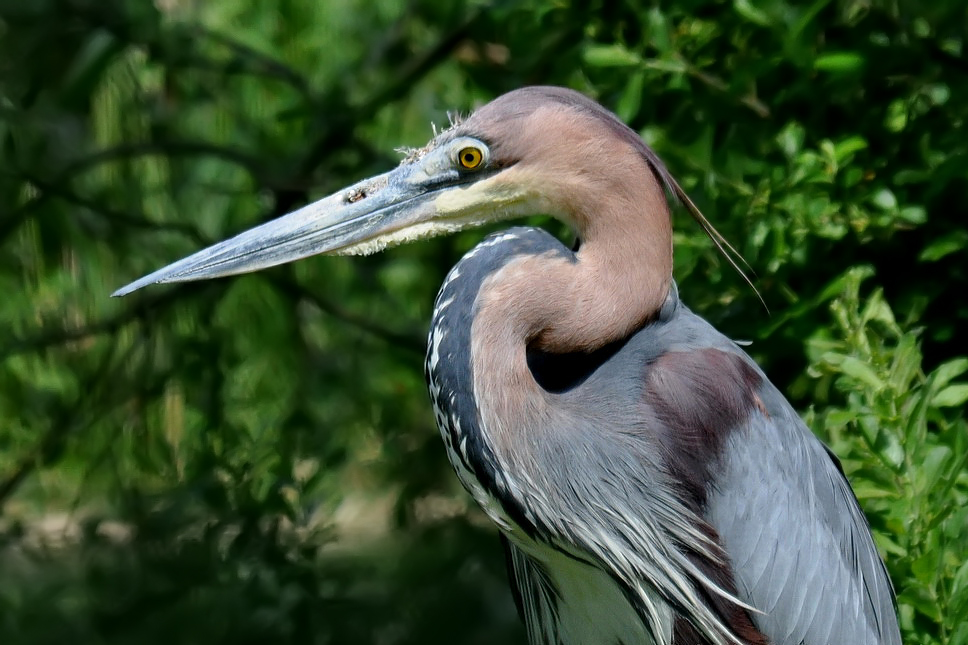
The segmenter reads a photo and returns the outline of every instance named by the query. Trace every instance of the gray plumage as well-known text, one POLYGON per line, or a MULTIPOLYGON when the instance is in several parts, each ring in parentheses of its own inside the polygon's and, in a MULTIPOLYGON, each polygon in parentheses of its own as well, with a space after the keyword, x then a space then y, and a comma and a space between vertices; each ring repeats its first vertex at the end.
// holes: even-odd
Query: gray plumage
MULTIPOLYGON (((427 372, 440 429, 456 469, 508 538, 509 564, 532 643, 593 644, 569 639, 560 626, 570 612, 595 614, 606 632, 586 632, 604 640, 608 629, 623 629, 621 643, 692 643, 676 631, 676 612, 694 616, 692 627, 702 635, 698 643, 752 642, 734 634, 730 615, 713 610, 695 612, 696 598, 718 597, 722 607, 739 609, 773 645, 899 644, 892 589, 859 507, 837 464, 743 350, 681 304, 674 289, 659 315, 569 388, 553 394, 558 412, 551 429, 522 428, 536 441, 530 463, 489 443, 482 412, 501 391, 475 391, 471 325, 481 284, 516 256, 549 253, 565 258, 571 253, 546 233, 535 229, 515 229, 489 238, 456 266, 440 291, 432 326, 427 372), (736 427, 720 429, 722 445, 709 468, 705 502, 683 503, 684 484, 675 477, 674 429, 650 403, 646 384, 660 357, 691 355, 712 350, 740 362, 757 381, 754 393, 763 404, 736 427), (601 572, 615 585, 616 596, 591 608, 567 606, 574 590, 562 589, 551 564, 567 561, 601 572), (609 614, 646 625, 610 625, 609 614), (625 599, 632 611, 614 605, 615 598, 625 599), (709 574, 726 569, 732 581, 709 574), (700 545, 718 535, 719 544, 700 545)), ((719 393, 684 391, 696 408, 721 404, 719 393)))

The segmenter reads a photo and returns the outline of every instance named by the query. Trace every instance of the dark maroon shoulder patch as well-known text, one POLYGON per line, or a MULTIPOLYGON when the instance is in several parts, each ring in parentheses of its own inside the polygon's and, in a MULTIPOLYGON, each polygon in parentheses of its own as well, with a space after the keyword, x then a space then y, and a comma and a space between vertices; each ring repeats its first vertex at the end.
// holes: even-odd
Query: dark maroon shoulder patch
MULTIPOLYGON (((683 493, 683 498, 701 515, 708 490, 714 483, 716 465, 722 455, 725 441, 731 433, 741 431, 753 413, 769 416, 758 394, 763 379, 752 365, 741 356, 715 349, 702 349, 691 351, 666 353, 649 364, 646 380, 645 398, 655 417, 655 431, 667 469, 683 493)), ((768 645, 768 639, 758 631, 746 610, 703 589, 696 589, 742 642, 751 645, 768 645)), ((708 577, 730 593, 737 591, 727 555, 721 551, 712 559, 691 550, 686 554, 708 577)), ((673 645, 707 645, 708 641, 684 618, 676 617, 673 645)), ((699 527, 719 546, 719 536, 710 525, 704 523, 699 527)))
POLYGON ((658 422, 655 432, 665 452, 663 456, 670 473, 677 479, 698 510, 705 504, 711 466, 721 455, 725 439, 744 424, 754 410, 765 415, 766 411, 757 392, 763 378, 741 356, 715 349, 701 349, 692 351, 670 352, 662 355, 650 363, 647 369, 645 394, 646 402, 652 409, 658 422))

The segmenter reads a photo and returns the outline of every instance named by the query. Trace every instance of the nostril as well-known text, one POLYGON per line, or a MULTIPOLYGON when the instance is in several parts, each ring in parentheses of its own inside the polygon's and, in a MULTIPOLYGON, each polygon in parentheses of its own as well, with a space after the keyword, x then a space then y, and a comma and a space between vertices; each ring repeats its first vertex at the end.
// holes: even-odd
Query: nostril
POLYGON ((348 203, 354 203, 366 198, 368 193, 362 188, 355 188, 349 191, 348 191, 345 197, 345 201, 348 203))

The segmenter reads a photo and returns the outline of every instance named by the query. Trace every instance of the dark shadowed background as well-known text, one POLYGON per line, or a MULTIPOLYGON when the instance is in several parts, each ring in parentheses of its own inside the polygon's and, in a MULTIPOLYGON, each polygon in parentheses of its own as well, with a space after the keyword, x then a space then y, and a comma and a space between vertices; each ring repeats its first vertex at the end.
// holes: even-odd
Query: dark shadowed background
POLYGON ((434 295, 448 267, 482 236, 479 230, 363 258, 317 258, 251 276, 194 285, 152 287, 122 300, 108 298, 114 288, 199 248, 399 162, 399 146, 419 146, 449 118, 512 88, 534 83, 571 85, 613 109, 655 148, 706 214, 748 259, 769 313, 688 218, 676 214, 677 275, 684 300, 734 338, 753 341, 748 349, 842 459, 896 583, 905 641, 968 645, 967 350, 961 335, 968 320, 968 52, 968 9, 963 1, 863 0, 687 0, 676 2, 441 2, 437 0, 0 0, 0 644, 522 643, 496 535, 451 475, 422 384, 423 340, 434 295))

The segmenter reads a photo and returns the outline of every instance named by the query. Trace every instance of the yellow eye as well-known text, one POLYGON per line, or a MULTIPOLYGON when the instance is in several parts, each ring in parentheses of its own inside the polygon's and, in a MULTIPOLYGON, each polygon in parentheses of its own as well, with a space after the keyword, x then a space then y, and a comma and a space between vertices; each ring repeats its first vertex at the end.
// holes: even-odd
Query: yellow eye
POLYGON ((473 147, 465 147, 458 152, 457 159, 460 166, 465 169, 470 170, 477 169, 482 163, 484 158, 483 153, 479 148, 473 147))

